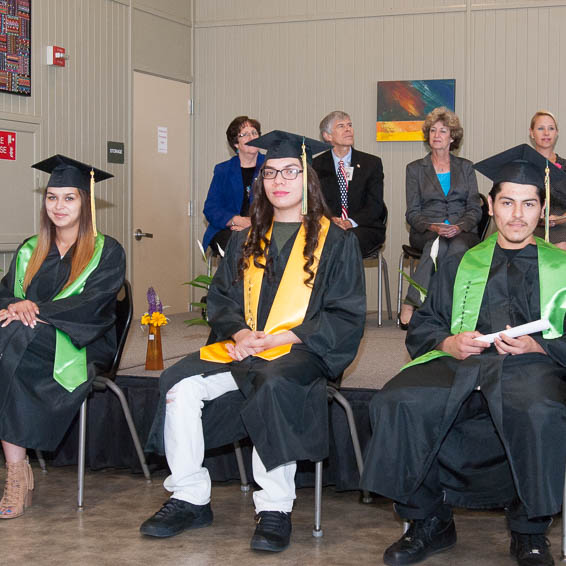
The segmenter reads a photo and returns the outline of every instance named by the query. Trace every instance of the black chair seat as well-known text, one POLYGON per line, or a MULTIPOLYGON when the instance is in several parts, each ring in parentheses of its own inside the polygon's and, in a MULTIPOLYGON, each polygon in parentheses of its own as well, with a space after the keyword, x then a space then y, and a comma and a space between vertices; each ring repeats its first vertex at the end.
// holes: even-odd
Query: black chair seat
POLYGON ((422 254, 422 250, 412 247, 409 245, 402 245, 402 249, 404 254, 409 258, 415 259, 418 260, 421 258, 422 254))

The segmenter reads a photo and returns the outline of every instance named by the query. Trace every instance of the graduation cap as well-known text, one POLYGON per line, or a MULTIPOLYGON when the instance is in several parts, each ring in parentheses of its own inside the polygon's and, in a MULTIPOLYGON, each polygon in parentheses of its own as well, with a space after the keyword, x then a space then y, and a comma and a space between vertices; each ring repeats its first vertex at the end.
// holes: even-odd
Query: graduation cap
MULTIPOLYGON (((530 146, 526 144, 521 144, 474 164, 474 168, 497 184, 501 182, 511 182, 519 184, 532 185, 545 189, 545 177, 548 160, 542 155, 530 146)), ((566 175, 557 166, 549 167, 550 182, 554 184, 566 180, 566 175)))
POLYGON ((550 184, 558 184, 566 180, 566 174, 559 168, 553 165, 549 166, 549 160, 527 144, 521 144, 474 164, 474 168, 497 184, 501 182, 511 182, 519 184, 535 186, 545 190, 545 197, 547 205, 545 212, 545 240, 549 242, 549 218, 550 184))
POLYGON ((279 130, 274 130, 247 143, 247 145, 267 150, 266 161, 270 159, 287 158, 296 158, 301 160, 303 165, 303 191, 302 214, 307 214, 307 162, 312 164, 312 156, 327 150, 331 149, 331 145, 314 139, 291 133, 279 130))
POLYGON ((57 154, 56 155, 34 164, 31 167, 47 173, 51 174, 46 187, 74 187, 78 189, 82 189, 90 194, 92 222, 94 235, 97 236, 94 196, 94 184, 112 177, 114 175, 96 168, 63 155, 57 154))

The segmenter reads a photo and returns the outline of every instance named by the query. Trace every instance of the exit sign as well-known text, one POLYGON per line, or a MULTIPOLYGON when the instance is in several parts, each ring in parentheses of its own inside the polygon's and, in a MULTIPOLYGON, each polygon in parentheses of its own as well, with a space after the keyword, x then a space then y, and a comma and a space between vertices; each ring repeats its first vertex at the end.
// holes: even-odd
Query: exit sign
POLYGON ((7 131, 0 131, 0 159, 9 160, 16 160, 16 133, 7 131))

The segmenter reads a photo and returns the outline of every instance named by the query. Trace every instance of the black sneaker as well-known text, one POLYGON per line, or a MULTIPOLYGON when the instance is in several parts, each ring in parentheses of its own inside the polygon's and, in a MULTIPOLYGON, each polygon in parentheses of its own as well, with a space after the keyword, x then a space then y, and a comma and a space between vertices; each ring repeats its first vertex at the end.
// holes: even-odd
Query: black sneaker
POLYGON ((213 515, 210 504, 202 505, 195 505, 175 498, 171 498, 165 502, 160 510, 142 524, 139 531, 144 535, 163 538, 173 536, 178 534, 185 530, 199 528, 208 526, 212 523, 213 515))
POLYGON ((291 521, 291 514, 278 511, 262 511, 256 515, 256 520, 257 526, 251 541, 251 549, 256 550, 279 552, 285 550, 289 545, 292 528, 291 521))
POLYGON ((396 542, 386 549, 383 558, 385 564, 389 566, 398 566, 414 564, 422 561, 432 554, 444 551, 454 546, 457 538, 454 521, 451 517, 449 521, 442 521, 439 517, 434 516, 423 520, 414 520, 405 534, 396 542))
POLYGON ((544 534, 522 534, 517 532, 511 531, 511 540, 510 551, 511 555, 515 557, 519 566, 554 566, 554 561, 549 549, 550 543, 544 534))

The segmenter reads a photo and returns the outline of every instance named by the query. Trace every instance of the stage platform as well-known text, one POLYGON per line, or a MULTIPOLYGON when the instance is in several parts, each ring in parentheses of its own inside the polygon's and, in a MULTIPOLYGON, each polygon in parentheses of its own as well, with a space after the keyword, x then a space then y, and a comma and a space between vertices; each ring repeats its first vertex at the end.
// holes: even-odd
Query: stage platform
MULTIPOLYGON (((105 392, 94 392, 88 400, 87 421, 86 463, 91 470, 106 468, 127 468, 136 473, 142 473, 130 435, 118 401, 114 394, 109 390, 105 392)), ((330 441, 329 456, 324 465, 324 485, 334 485, 338 491, 358 489, 359 479, 350 435, 344 409, 333 401, 329 408, 330 441)), ((146 441, 159 399, 158 381, 155 377, 120 375, 116 381, 126 395, 142 445, 146 441)), ((239 480, 239 474, 232 444, 207 451, 204 464, 209 470, 213 481, 239 480)), ((370 430, 368 409, 369 403, 376 390, 360 388, 342 388, 341 392, 351 404, 363 450, 370 437, 370 430)), ((52 458, 51 465, 58 466, 76 464, 78 440, 78 423, 76 419, 56 453, 47 456, 52 458)), ((307 462, 299 462, 296 480, 297 487, 314 486, 314 464, 307 462)), ((251 462, 251 445, 243 440, 242 445, 248 477, 252 479, 251 462)), ((148 462, 153 469, 166 467, 165 457, 147 453, 148 462)))

